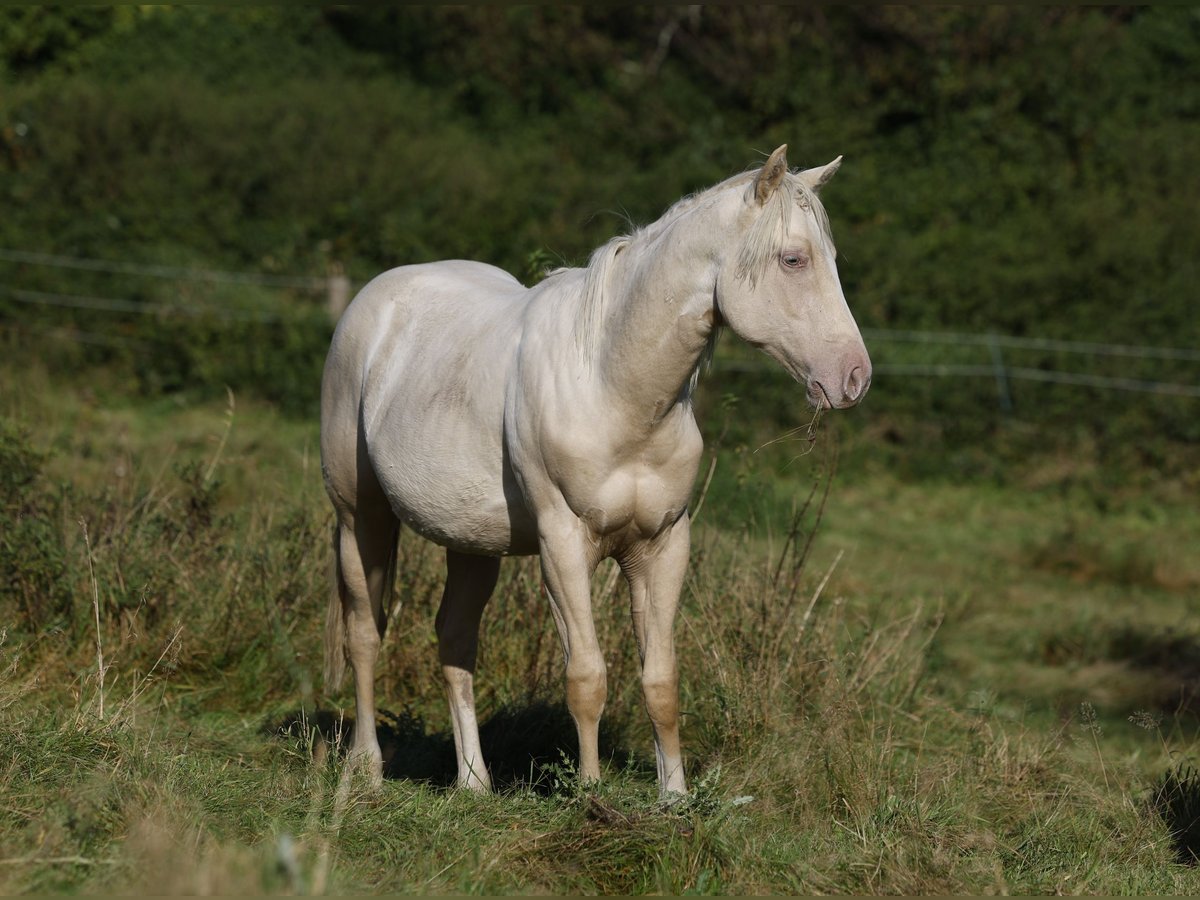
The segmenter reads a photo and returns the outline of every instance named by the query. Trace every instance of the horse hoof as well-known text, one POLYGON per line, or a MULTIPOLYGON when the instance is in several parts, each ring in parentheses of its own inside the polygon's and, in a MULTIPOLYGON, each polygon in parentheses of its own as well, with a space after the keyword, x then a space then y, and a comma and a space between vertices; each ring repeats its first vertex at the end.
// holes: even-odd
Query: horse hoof
POLYGON ((383 785, 383 768, 381 754, 377 751, 373 752, 369 751, 352 751, 347 760, 347 767, 352 776, 362 778, 373 791, 379 791, 383 785))
POLYGON ((669 809, 677 806, 689 799, 689 795, 685 788, 683 791, 663 789, 660 793, 660 805, 665 809, 669 809))

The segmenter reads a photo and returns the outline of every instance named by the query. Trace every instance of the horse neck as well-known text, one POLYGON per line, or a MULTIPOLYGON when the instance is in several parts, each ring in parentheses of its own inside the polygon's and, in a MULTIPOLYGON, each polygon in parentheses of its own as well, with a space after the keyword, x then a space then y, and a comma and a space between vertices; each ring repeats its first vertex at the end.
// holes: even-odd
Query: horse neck
POLYGON ((715 324, 714 296, 721 239, 731 231, 718 202, 713 199, 660 227, 652 226, 633 238, 613 261, 607 312, 594 364, 605 389, 625 402, 648 412, 652 420, 660 419, 677 404, 688 403, 693 376, 702 360, 715 324))

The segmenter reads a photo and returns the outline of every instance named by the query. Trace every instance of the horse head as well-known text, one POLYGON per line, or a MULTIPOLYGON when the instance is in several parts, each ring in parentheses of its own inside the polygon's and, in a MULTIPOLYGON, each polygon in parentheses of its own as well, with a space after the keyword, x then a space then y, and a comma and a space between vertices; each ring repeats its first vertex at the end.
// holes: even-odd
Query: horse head
POLYGON ((731 242, 727 257, 720 262, 715 301, 721 317, 734 332, 781 363, 794 378, 806 385, 808 399, 816 409, 851 407, 860 401, 870 385, 872 369, 868 353, 842 290, 836 265, 836 252, 818 191, 839 168, 841 156, 825 166, 797 172, 788 171, 785 145, 778 148, 740 194, 736 220, 744 235, 740 242, 731 242))

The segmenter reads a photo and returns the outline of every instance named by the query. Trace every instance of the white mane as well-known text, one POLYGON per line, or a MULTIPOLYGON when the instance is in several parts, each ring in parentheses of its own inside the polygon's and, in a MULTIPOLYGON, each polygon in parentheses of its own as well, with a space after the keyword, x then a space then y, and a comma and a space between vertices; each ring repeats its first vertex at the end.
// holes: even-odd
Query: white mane
MULTIPOLYGON (((638 233, 631 236, 616 236, 593 251, 584 273, 581 308, 576 327, 576 345, 588 360, 594 360, 602 338, 604 318, 608 305, 610 276, 616 256, 631 245, 638 233)), ((559 269, 551 275, 566 271, 559 269)))
POLYGON ((811 211, 824 238, 832 245, 832 237, 827 214, 816 193, 796 173, 788 172, 783 183, 768 199, 761 211, 744 236, 737 254, 737 278, 748 280, 752 288, 768 264, 772 263, 786 242, 789 231, 791 202, 811 211))

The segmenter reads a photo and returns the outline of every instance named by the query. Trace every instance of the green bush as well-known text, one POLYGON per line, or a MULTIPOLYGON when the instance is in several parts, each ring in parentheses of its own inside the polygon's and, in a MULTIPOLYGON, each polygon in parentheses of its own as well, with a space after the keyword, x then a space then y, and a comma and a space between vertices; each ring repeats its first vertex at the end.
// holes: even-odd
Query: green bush
MULTIPOLYGON (((482 259, 528 277, 531 255, 572 264, 617 231, 655 219, 677 197, 712 183, 787 140, 794 165, 813 165, 845 153, 846 165, 826 191, 846 293, 863 327, 994 333, 1127 344, 1200 347, 1191 294, 1200 254, 1190 190, 1200 166, 1200 90, 1191 74, 1200 55, 1200 18, 1194 9, 852 8, 822 9, 706 7, 701 9, 342 7, 334 9, 121 9, 109 14, 59 11, 37 20, 18 10, 0 16, 0 56, 10 72, 0 100, 0 246, 125 261, 322 277, 336 261, 359 284, 392 265, 455 257, 482 259)), ((224 287, 0 262, 0 287, 171 305, 213 304, 286 316, 287 323, 230 322, 192 314, 137 323, 110 313, 0 302, 0 324, 17 350, 45 340, 32 334, 67 324, 97 343, 61 353, 68 371, 115 365, 145 394, 246 385, 289 410, 311 416, 326 333, 312 291, 224 287)), ((881 368, 864 412, 908 469, 985 474, 995 463, 1094 446, 1119 467, 1170 465, 1200 438, 1193 399, 1013 381, 1008 411, 989 380, 887 375, 887 363, 990 364, 985 348, 913 347, 879 341, 870 347, 881 368)), ((1195 385, 1196 362, 1006 352, 1008 365, 1195 385)), ((737 393, 751 431, 795 423, 794 393, 783 377, 736 375, 719 391, 737 393)))

